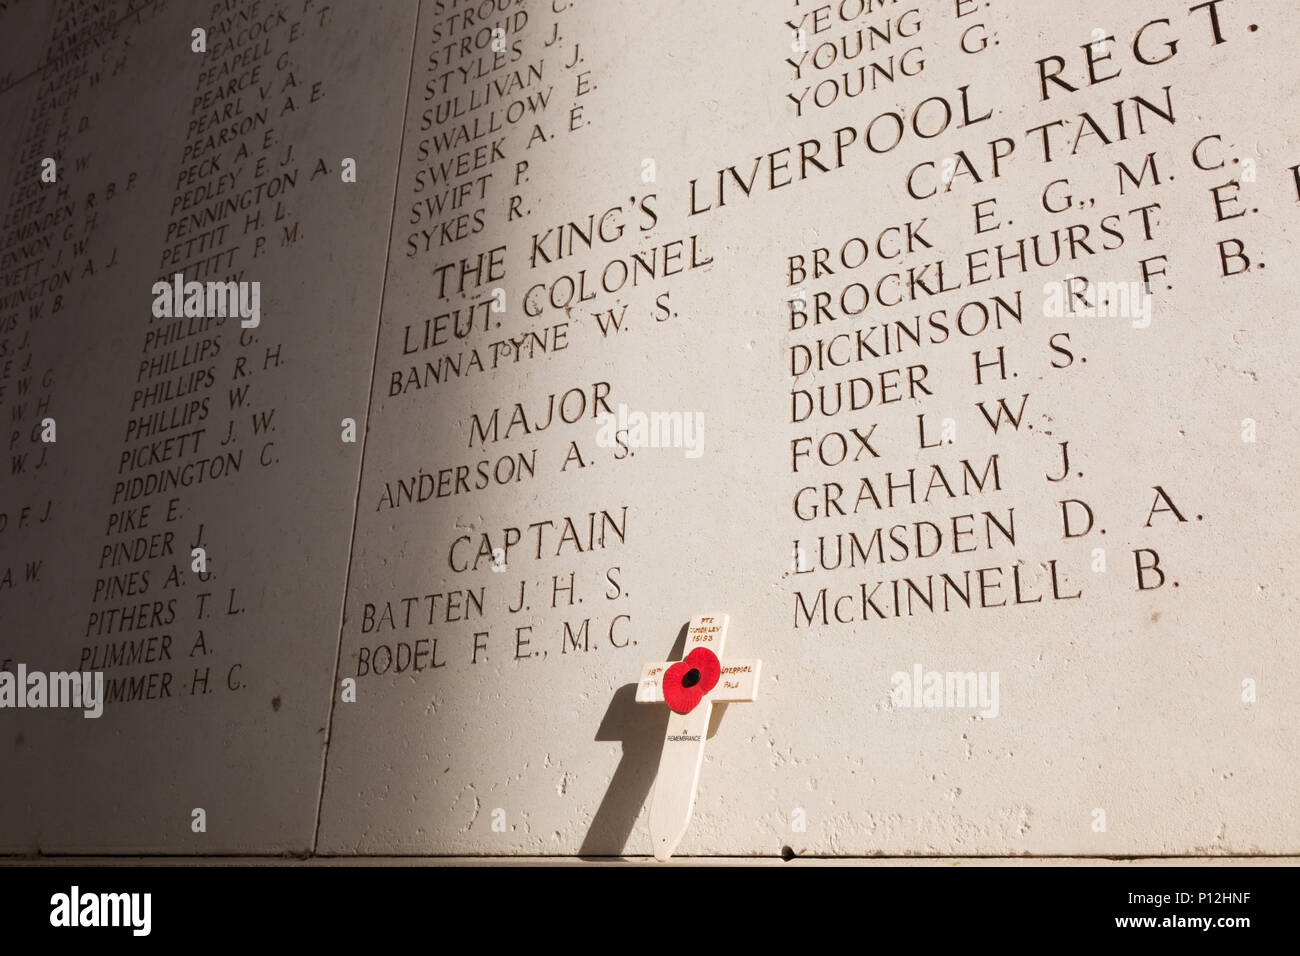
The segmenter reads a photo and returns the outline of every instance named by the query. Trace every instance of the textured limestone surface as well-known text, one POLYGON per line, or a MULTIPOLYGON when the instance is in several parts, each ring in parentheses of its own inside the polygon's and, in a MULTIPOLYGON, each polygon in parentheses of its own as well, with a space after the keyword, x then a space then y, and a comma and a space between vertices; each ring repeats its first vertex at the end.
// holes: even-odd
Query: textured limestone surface
POLYGON ((0 197, 0 669, 102 670, 110 700, 97 720, 72 709, 0 709, 0 847, 5 852, 612 856, 649 853, 646 813, 670 712, 634 699, 643 664, 679 659, 694 614, 729 614, 728 655, 763 661, 758 701, 714 706, 694 815, 681 855, 1197 855, 1298 853, 1296 611, 1296 248, 1300 195, 1294 60, 1300 13, 1290 2, 980 3, 390 2, 332 6, 298 3, 0 3, 0 197), (187 280, 260 281, 261 323, 155 317, 151 285, 179 271, 187 280), (57 182, 41 182, 42 158, 56 158, 57 182))

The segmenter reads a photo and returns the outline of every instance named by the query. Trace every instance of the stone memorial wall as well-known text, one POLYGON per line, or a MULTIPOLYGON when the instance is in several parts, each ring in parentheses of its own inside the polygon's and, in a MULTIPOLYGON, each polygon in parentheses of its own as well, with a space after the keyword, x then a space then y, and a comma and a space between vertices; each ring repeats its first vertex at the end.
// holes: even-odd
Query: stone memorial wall
POLYGON ((0 737, 0 851, 11 854, 638 855, 650 852, 645 816, 669 711, 635 703, 643 663, 679 659, 693 615, 726 612, 731 654, 764 662, 757 702, 715 706, 686 855, 1191 855, 1296 853, 1296 557, 1296 258, 1300 184, 1293 54, 1300 12, 1285 0, 1037 4, 968 0, 712 3, 616 0, 0 2, 0 433, 0 737), (93 701, 58 707, 57 674, 102 675, 93 701))

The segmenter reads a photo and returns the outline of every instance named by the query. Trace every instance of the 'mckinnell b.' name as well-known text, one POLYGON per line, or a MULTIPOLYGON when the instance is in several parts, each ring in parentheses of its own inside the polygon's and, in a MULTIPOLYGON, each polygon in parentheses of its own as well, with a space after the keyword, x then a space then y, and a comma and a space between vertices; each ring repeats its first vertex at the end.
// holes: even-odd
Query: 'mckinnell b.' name
MULTIPOLYGON (((1048 581, 1037 581, 1026 565, 996 566, 927 575, 921 579, 908 577, 860 582, 854 590, 837 593, 823 586, 809 597, 804 591, 795 591, 795 628, 854 623, 952 612, 956 608, 985 609, 1053 601, 1075 600, 1082 596, 1082 589, 1070 593, 1054 558, 1041 563, 1048 581)), ((1145 569, 1155 574, 1159 569, 1154 565, 1145 569)), ((1139 563, 1140 574, 1145 568, 1139 563)))

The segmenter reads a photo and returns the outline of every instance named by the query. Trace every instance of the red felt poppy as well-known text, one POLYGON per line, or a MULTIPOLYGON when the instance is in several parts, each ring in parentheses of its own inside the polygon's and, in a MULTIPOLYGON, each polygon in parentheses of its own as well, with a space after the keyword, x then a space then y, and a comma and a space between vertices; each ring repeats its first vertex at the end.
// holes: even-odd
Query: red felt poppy
POLYGON ((693 710, 717 683, 721 672, 721 666, 716 654, 704 647, 697 647, 683 660, 672 664, 665 673, 662 683, 664 698, 669 707, 678 714, 686 714, 693 710))

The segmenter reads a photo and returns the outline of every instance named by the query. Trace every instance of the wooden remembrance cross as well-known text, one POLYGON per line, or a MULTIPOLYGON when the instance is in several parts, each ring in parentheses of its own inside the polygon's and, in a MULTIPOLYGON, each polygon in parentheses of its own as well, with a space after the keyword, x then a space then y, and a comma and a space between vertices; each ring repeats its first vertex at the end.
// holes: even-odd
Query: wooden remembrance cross
POLYGON ((756 701, 761 661, 729 661, 722 658, 729 619, 724 613, 693 617, 687 632, 683 661, 645 664, 635 697, 638 703, 667 702, 671 710, 648 820, 655 858, 667 861, 685 833, 692 814, 713 703, 756 701))

